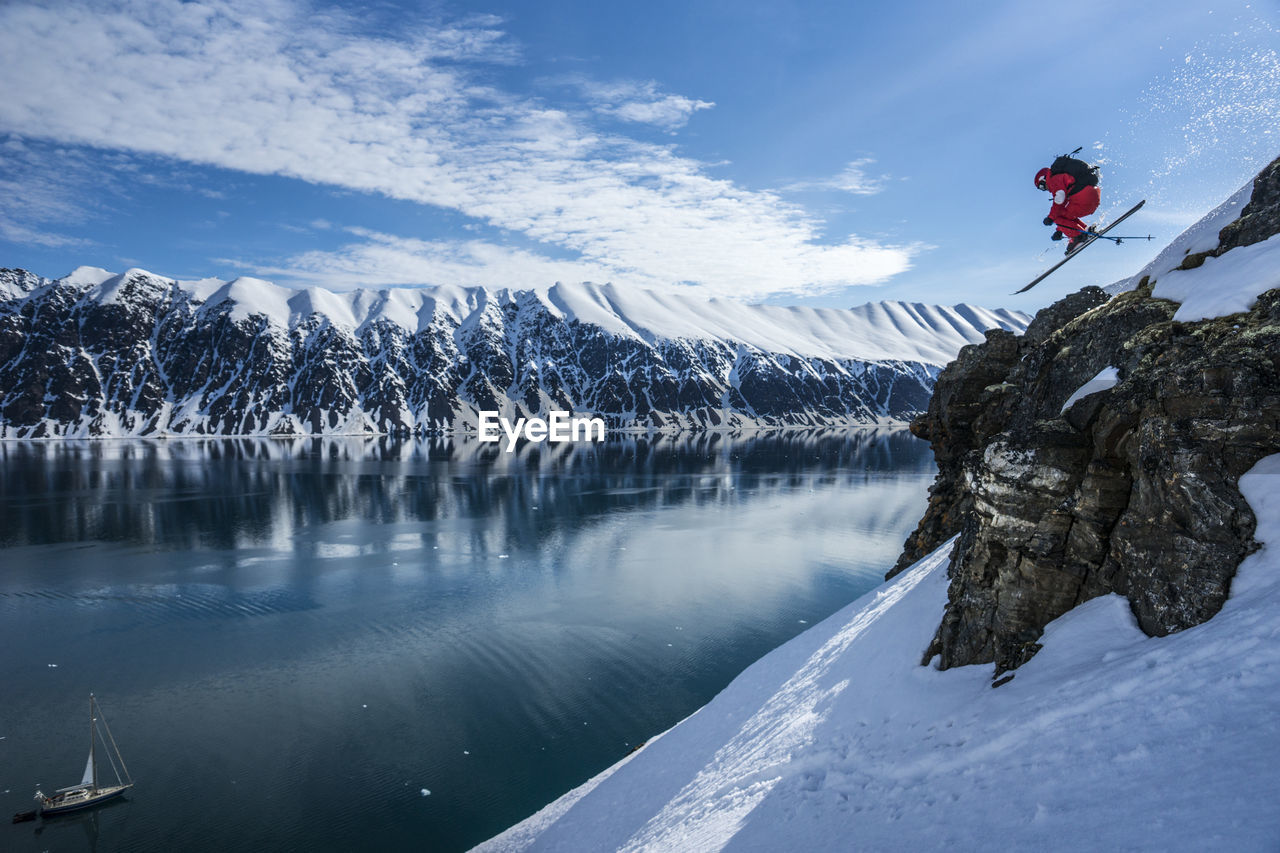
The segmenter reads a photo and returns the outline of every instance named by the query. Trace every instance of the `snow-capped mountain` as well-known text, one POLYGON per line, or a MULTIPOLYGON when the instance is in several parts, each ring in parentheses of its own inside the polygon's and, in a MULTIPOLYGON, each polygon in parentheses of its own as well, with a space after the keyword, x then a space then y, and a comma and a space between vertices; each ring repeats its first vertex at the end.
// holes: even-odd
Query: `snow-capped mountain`
POLYGON ((555 286, 544 292, 441 287, 349 291, 294 290, 256 279, 177 281, 136 269, 120 274, 83 266, 65 278, 51 281, 21 270, 0 270, 0 438, 154 435, 425 434, 474 428, 480 410, 527 418, 557 410, 601 416, 611 428, 691 429, 752 426, 864 424, 906 420, 925 408, 936 374, 965 344, 979 342, 991 327, 1021 331, 1030 319, 1020 312, 886 302, 845 310, 759 306, 586 284, 555 286))

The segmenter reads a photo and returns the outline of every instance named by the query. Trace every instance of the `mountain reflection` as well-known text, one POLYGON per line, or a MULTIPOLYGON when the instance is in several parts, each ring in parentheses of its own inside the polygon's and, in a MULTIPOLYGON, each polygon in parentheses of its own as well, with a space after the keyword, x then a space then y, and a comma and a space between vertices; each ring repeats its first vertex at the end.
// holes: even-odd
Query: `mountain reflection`
POLYGON ((411 525, 402 532, 421 538, 415 545, 433 547, 433 522, 485 519, 486 538, 499 547, 536 546, 566 522, 576 526, 612 513, 689 505, 733 504, 795 489, 862 481, 890 471, 927 470, 931 465, 925 445, 902 430, 817 430, 683 436, 623 436, 598 444, 523 444, 513 453, 469 439, 402 440, 391 438, 349 438, 0 442, 0 547, 98 541, 141 545, 160 550, 268 548, 307 550, 307 531, 350 520, 383 525, 411 525))
MULTIPOLYGON (((291 850, 464 850, 523 818, 701 707, 748 664, 879 584, 923 508, 933 468, 927 444, 902 431, 870 430, 620 437, 598 445, 525 445, 513 454, 468 440, 302 439, 0 442, 0 682, 15 686, 4 699, 4 768, 24 785, 81 760, 78 719, 62 711, 90 689, 110 696, 113 729, 142 785, 136 801, 100 814, 111 849, 223 851, 257 837, 291 850)), ((86 849, 64 834, 25 838, 14 850, 86 849)), ((26 805, 30 793, 6 782, 13 811, 26 805)))

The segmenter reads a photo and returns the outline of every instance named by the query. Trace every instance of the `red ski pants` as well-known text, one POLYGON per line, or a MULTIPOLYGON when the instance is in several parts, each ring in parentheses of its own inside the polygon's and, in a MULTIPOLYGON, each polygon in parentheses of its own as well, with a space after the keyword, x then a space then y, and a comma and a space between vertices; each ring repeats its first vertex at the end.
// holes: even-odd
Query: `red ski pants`
POLYGON ((1098 186, 1088 186, 1069 196, 1063 204, 1053 204, 1049 214, 1059 230, 1067 237, 1074 237, 1087 227, 1080 218, 1095 212, 1100 204, 1100 194, 1098 186))

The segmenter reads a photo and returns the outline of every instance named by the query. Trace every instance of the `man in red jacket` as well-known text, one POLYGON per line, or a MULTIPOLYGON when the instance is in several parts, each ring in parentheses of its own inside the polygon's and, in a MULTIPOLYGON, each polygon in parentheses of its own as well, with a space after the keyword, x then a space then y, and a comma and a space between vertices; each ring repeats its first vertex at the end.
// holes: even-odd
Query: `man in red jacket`
POLYGON ((1036 188, 1052 193, 1053 199, 1049 214, 1043 221, 1045 225, 1057 225, 1051 239, 1060 240, 1065 236, 1070 238, 1065 253, 1069 254, 1079 248, 1087 236, 1089 227, 1080 218, 1094 213, 1100 205, 1100 193, 1097 185, 1077 186, 1077 179, 1064 172, 1053 173, 1049 168, 1043 168, 1035 176, 1036 188))

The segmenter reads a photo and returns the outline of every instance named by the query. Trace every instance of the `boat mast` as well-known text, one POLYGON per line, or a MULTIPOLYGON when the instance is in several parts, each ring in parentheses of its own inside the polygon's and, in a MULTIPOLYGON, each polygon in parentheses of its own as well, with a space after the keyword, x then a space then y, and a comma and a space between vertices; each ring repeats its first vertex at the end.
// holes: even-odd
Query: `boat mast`
POLYGON ((92 692, 90 695, 90 735, 91 739, 90 752, 90 762, 92 769, 92 785, 95 792, 98 788, 97 768, 95 755, 96 741, 96 720, 94 715, 95 707, 95 701, 92 692))

